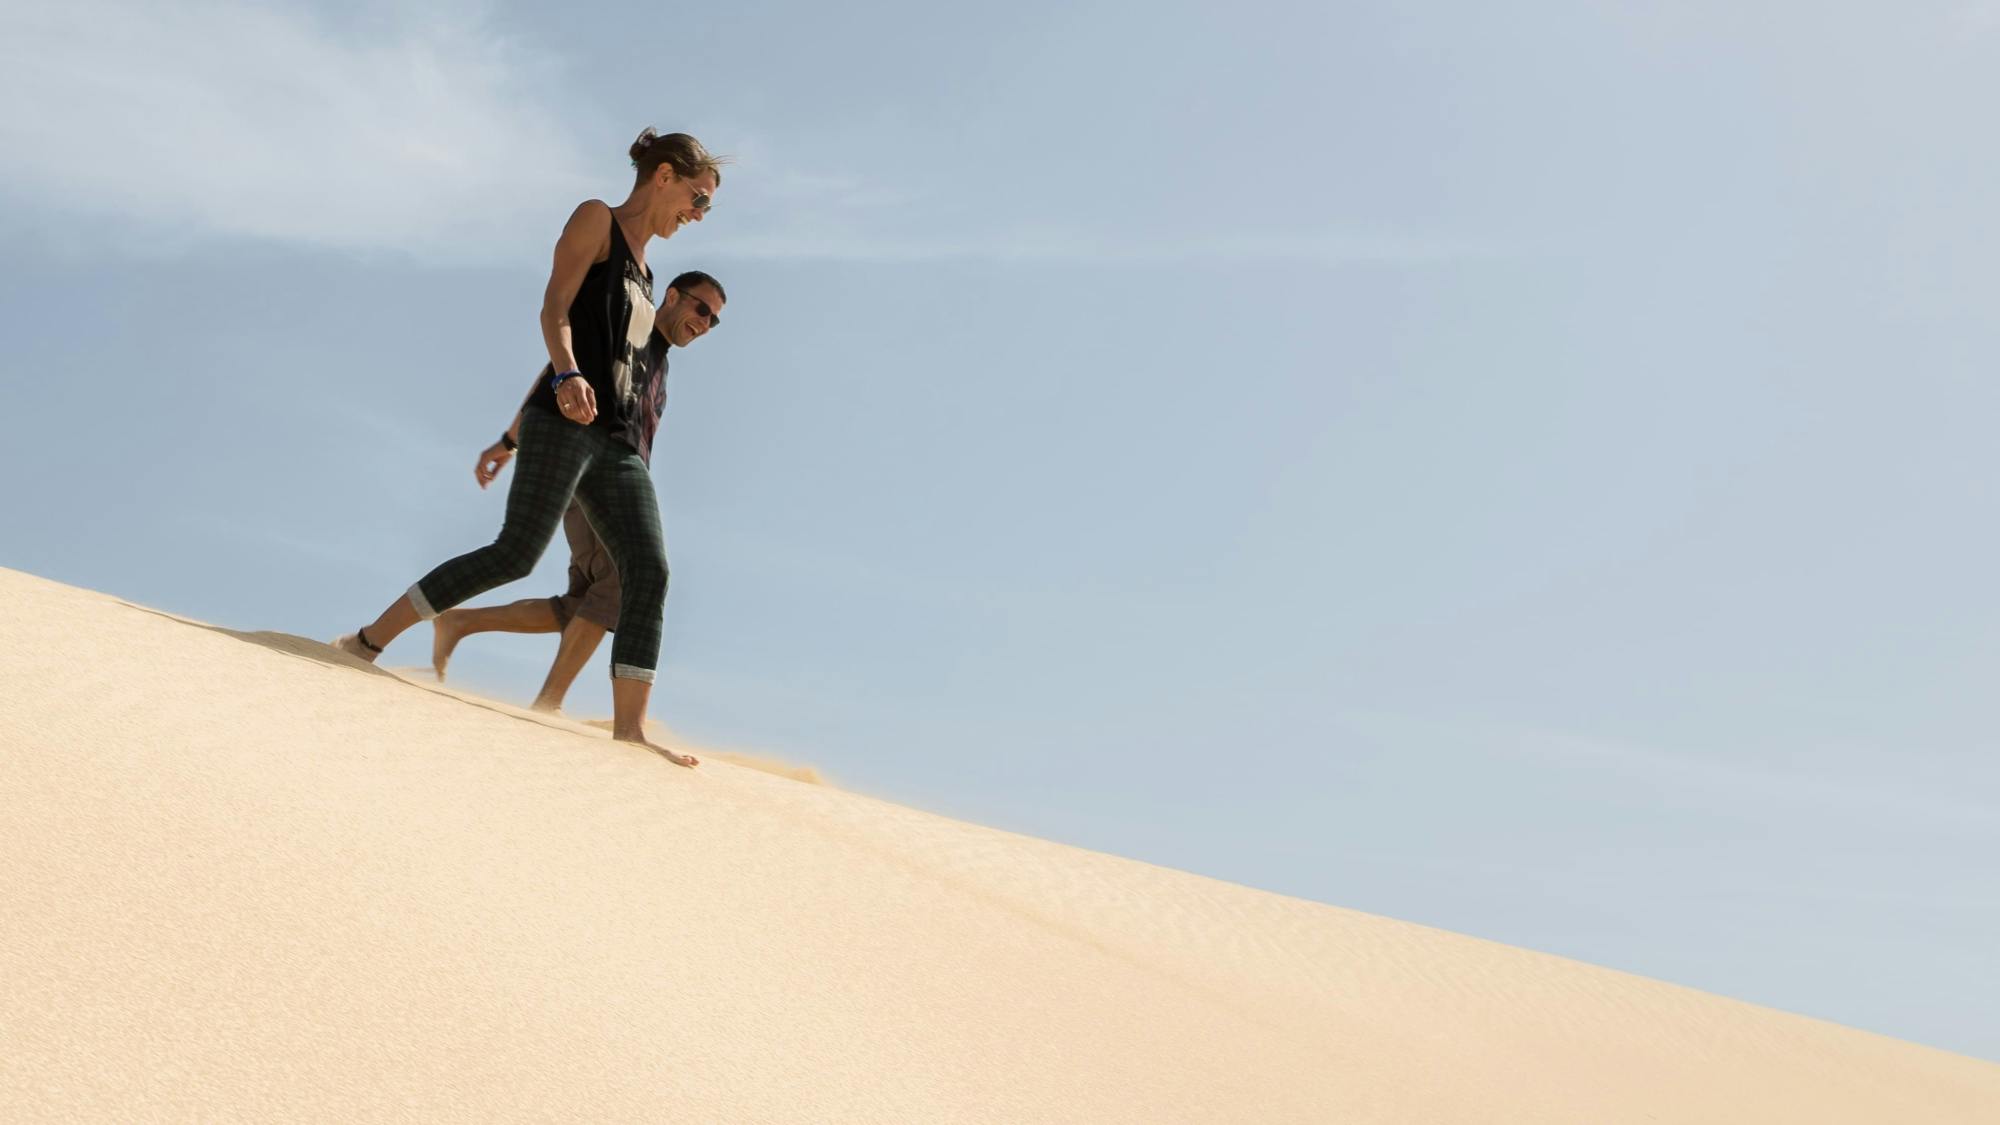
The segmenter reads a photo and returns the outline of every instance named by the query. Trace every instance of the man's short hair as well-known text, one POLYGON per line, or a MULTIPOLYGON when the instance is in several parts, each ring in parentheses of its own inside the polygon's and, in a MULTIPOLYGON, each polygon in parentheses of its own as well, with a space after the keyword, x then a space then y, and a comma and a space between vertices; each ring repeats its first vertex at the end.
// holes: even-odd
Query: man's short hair
POLYGON ((677 276, 670 283, 670 287, 688 294, 694 287, 705 284, 713 287, 717 294, 725 303, 729 299, 721 283, 708 273, 692 269, 677 276))

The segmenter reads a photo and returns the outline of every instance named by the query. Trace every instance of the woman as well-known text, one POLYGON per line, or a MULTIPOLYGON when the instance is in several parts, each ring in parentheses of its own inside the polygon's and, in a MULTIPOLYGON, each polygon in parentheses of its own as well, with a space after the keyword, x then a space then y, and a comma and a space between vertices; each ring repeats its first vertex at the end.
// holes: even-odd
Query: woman
POLYGON ((616 208, 592 199, 575 209, 557 243, 540 321, 551 364, 526 404, 502 530, 494 543, 444 563, 428 573, 372 622, 335 641, 336 647, 371 662, 403 631, 478 594, 529 575, 551 540, 573 495, 613 558, 622 583, 622 602, 612 655, 614 738, 645 745, 680 765, 694 767, 698 759, 647 742, 643 725, 658 656, 668 572, 657 502, 640 444, 651 432, 644 415, 658 404, 645 401, 647 343, 654 327, 653 276, 644 259, 650 238, 669 238, 685 223, 702 221, 720 184, 720 164, 689 134, 658 135, 648 127, 629 150, 638 175, 630 195, 616 208))

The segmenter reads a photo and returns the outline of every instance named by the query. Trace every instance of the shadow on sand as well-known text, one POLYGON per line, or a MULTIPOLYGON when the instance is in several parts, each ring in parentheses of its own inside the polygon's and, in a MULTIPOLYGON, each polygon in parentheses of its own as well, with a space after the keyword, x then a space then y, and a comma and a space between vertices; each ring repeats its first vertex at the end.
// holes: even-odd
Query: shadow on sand
MULTIPOLYGON (((387 678, 396 683, 512 719, 575 735, 592 729, 610 737, 613 727, 610 719, 574 719, 560 714, 546 715, 471 696, 385 669, 310 638, 273 631, 242 631, 209 624, 118 599, 120 605, 296 658, 330 666, 351 669, 387 678)), ((699 752, 740 766, 812 785, 829 784, 819 771, 809 766, 798 766, 751 754, 704 749, 699 752)), ((676 741, 649 721, 648 730, 661 745, 676 741)))
POLYGON ((239 631, 186 618, 149 607, 119 600, 118 604, 192 627, 205 630, 289 656, 325 665, 361 671, 473 707, 539 726, 574 734, 581 732, 579 723, 560 716, 545 716, 468 696, 402 676, 334 648, 329 644, 301 636, 272 631, 239 631))
POLYGON ((183 624, 229 637, 291 656, 333 666, 353 668, 396 679, 391 673, 334 648, 330 644, 295 635, 271 631, 244 632, 193 620, 152 608, 120 600, 118 604, 183 624))

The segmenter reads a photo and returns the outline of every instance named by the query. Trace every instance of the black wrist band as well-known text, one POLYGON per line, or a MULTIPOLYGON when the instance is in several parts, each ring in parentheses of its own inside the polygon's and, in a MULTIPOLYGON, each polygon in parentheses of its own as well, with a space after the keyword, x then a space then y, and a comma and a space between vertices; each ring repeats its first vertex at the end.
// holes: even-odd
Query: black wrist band
POLYGON ((503 432, 499 441, 507 451, 512 452, 518 450, 518 443, 510 434, 503 432))

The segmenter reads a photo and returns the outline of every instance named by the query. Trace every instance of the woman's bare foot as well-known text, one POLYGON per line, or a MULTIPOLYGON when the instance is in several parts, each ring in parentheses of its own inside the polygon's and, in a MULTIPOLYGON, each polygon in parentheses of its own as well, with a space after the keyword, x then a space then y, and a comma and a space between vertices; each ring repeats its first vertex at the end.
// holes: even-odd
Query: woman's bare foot
POLYGON ((691 755, 683 755, 646 739, 644 718, 652 684, 649 679, 619 677, 614 674, 612 685, 614 712, 612 731, 615 740, 636 743, 659 754, 675 764, 688 768, 696 767, 700 761, 691 755))
POLYGON ((635 743, 655 752, 675 764, 688 768, 693 768, 699 765, 699 759, 691 755, 680 754, 666 747, 653 743, 642 736, 628 737, 614 733, 614 740, 635 743))
POLYGON ((437 679, 441 682, 446 679, 446 667, 456 645, 465 635, 461 629, 462 617, 458 610, 450 610, 436 616, 432 621, 434 632, 432 662, 437 679))

